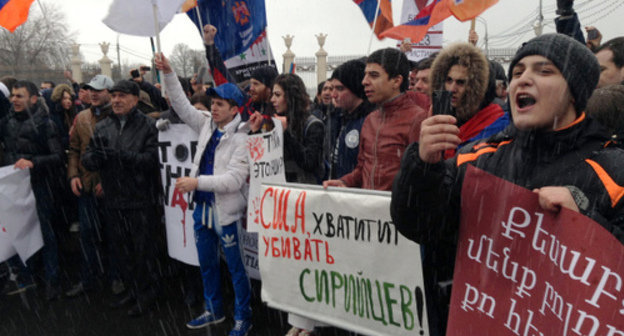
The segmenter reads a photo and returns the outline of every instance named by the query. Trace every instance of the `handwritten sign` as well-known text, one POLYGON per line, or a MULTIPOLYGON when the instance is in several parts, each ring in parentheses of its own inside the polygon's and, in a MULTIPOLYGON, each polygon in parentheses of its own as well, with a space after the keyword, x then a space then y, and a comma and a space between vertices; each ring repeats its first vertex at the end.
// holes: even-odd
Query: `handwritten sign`
POLYGON ((189 176, 194 156, 196 151, 198 134, 185 124, 174 124, 168 130, 159 132, 159 149, 162 185, 164 190, 165 214, 168 253, 170 257, 191 265, 199 266, 194 236, 194 223, 193 216, 194 204, 192 200, 192 193, 184 194, 175 189, 175 180, 180 177, 189 176))
POLYGON ((448 330, 449 335, 468 334, 483 334, 484 329, 491 335, 624 335, 624 292, 621 284, 624 274, 624 246, 600 225, 583 215, 563 208, 559 214, 547 213, 539 206, 536 195, 530 191, 469 166, 462 192, 462 219, 451 302, 448 330), (465 332, 474 329, 474 333, 465 332))
POLYGON ((283 151, 283 134, 282 125, 279 120, 274 118, 273 122, 275 126, 272 131, 249 136, 247 142, 247 149, 250 166, 250 175, 247 214, 247 231, 256 233, 259 229, 259 220, 261 196, 261 183, 285 183, 283 151))
POLYGON ((43 238, 41 233, 39 220, 36 209, 36 203, 30 181, 30 172, 28 169, 20 170, 16 170, 12 165, 0 168, 0 262, 4 261, 17 254, 24 263, 43 246, 43 238))
POLYGON ((259 218, 261 228, 259 246, 260 268, 263 281, 262 297, 270 306, 317 320, 352 331, 369 335, 401 335, 428 334, 419 246, 400 235, 393 224, 389 212, 390 192, 365 192, 346 189, 326 191, 321 188, 307 185, 282 184, 278 185, 263 185, 259 218))

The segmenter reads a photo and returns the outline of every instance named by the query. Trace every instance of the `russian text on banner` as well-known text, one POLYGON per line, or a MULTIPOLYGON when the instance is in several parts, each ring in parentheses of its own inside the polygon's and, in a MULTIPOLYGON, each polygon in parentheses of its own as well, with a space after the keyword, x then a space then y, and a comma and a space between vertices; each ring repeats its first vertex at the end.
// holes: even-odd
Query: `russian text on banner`
POLYGON ((368 335, 428 335, 419 246, 400 235, 393 224, 389 213, 390 193, 349 189, 325 190, 320 187, 287 183, 271 185, 263 184, 260 208, 260 223, 261 227, 259 243, 260 267, 262 278, 262 299, 275 308, 304 316, 349 330, 368 335))
POLYGON ((473 167, 468 167, 462 192, 462 218, 454 278, 448 329, 448 335, 482 335, 486 329, 488 335, 624 335, 624 290, 621 285, 624 274, 624 246, 604 228, 589 218, 564 208, 557 214, 546 212, 538 205, 537 194, 473 167))
POLYGON ((249 188, 247 212, 247 230, 251 232, 258 232, 260 228, 260 206, 262 195, 262 183, 286 183, 285 176, 283 152, 283 133, 282 124, 278 119, 272 118, 275 127, 270 131, 259 134, 249 135, 247 141, 247 151, 250 168, 249 188))
POLYGON ((30 181, 30 171, 27 169, 21 170, 17 170, 12 166, 0 167, 0 262, 4 261, 11 257, 17 253, 23 262, 27 260, 43 246, 43 240, 38 217, 36 210, 36 204, 30 181))

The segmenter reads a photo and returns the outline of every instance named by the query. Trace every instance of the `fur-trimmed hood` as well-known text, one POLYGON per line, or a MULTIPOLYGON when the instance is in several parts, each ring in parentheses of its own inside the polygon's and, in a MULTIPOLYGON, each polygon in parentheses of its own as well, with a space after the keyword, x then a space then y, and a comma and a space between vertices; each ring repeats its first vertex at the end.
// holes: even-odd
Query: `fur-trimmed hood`
POLYGON ((431 90, 437 90, 444 89, 444 84, 446 80, 448 72, 453 65, 458 65, 465 66, 468 70, 468 76, 466 86, 466 91, 459 105, 455 111, 457 116, 465 121, 474 115, 480 109, 488 88, 490 71, 490 66, 485 56, 479 49, 472 45, 467 43, 455 43, 443 49, 436 57, 431 68, 431 90))
POLYGON ((56 103, 60 103, 61 100, 63 96, 64 92, 68 92, 72 98, 76 95, 75 94, 73 90, 69 85, 65 84, 58 84, 54 89, 51 96, 51 100, 56 103))

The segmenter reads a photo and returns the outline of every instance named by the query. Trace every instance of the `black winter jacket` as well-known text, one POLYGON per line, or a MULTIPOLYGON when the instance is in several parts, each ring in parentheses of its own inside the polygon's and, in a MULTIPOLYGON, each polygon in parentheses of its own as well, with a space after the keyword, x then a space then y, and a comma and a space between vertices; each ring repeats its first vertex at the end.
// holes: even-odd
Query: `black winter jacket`
POLYGON ((394 180, 390 213, 397 228, 404 236, 424 246, 423 267, 426 286, 430 286, 428 293, 428 308, 439 310, 434 323, 445 328, 451 289, 440 289, 449 284, 453 274, 460 219, 460 198, 463 179, 468 163, 494 175, 531 190, 547 186, 573 186, 580 192, 574 197, 582 213, 600 223, 624 244, 624 198, 613 199, 598 173, 586 159, 593 161, 603 168, 612 180, 619 186, 624 186, 624 171, 620 168, 624 159, 624 150, 612 146, 604 147, 609 139, 601 124, 583 115, 565 129, 552 132, 535 132, 521 131, 511 125, 503 131, 487 139, 464 146, 455 157, 436 164, 425 164, 418 155, 418 143, 412 144, 405 153, 399 173, 394 180))
POLYGON ((360 136, 361 129, 365 119, 376 107, 365 99, 361 104, 356 107, 355 110, 350 113, 341 112, 341 117, 338 123, 337 131, 333 140, 330 155, 330 179, 337 179, 351 172, 356 167, 359 152, 360 136))
POLYGON ((22 112, 15 112, 12 107, 7 116, 0 120, 0 141, 4 146, 4 155, 2 161, 2 166, 15 164, 19 159, 23 158, 34 162, 31 171, 31 182, 34 187, 45 186, 46 182, 61 180, 66 181, 63 172, 64 152, 58 132, 46 109, 39 102, 29 110, 22 112))
POLYGON ((114 114, 100 121, 96 125, 93 136, 82 158, 81 162, 86 169, 92 171, 99 171, 104 192, 104 206, 113 209, 136 209, 158 204, 160 193, 158 147, 158 134, 154 120, 135 109, 126 116, 126 121, 123 127, 119 116, 114 114))

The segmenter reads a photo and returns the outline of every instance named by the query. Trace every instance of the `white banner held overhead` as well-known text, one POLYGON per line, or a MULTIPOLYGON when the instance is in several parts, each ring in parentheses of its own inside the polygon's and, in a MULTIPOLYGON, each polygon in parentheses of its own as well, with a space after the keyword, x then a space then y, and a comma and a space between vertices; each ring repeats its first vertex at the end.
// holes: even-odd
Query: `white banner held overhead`
POLYGON ((300 185, 285 184, 281 185, 263 185, 260 209, 260 228, 259 251, 262 280, 262 297, 270 306, 355 332, 370 335, 428 335, 428 331, 420 251, 419 246, 400 235, 393 224, 389 214, 390 193, 343 190, 324 190, 319 187, 300 185))
POLYGON ((21 170, 17 170, 11 166, 0 167, 0 262, 8 259, 17 253, 24 263, 43 246, 43 240, 36 208, 36 203, 30 181, 30 171, 27 169, 21 170))

